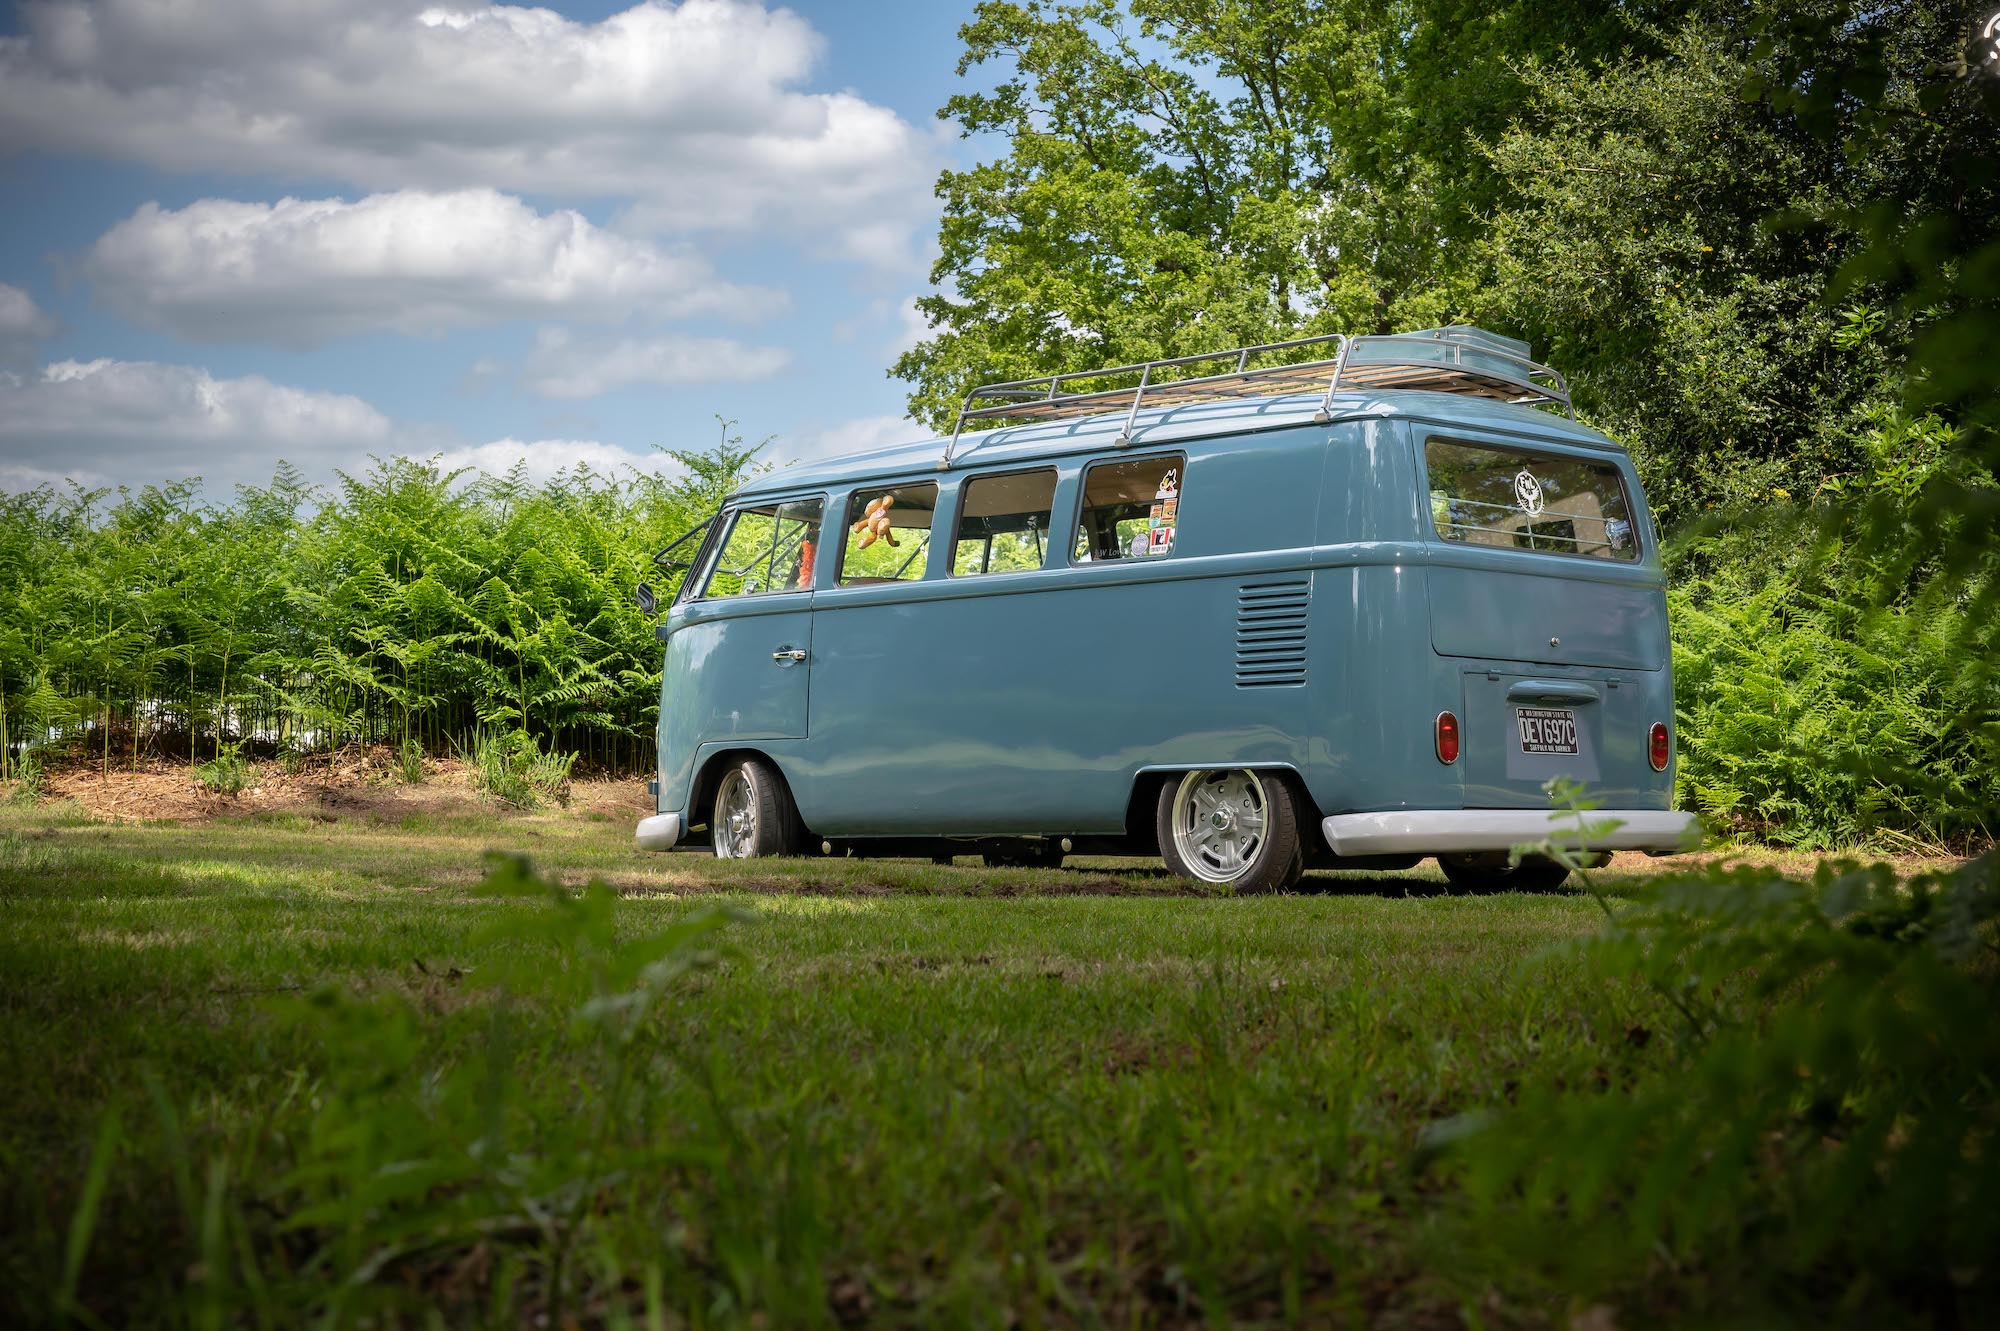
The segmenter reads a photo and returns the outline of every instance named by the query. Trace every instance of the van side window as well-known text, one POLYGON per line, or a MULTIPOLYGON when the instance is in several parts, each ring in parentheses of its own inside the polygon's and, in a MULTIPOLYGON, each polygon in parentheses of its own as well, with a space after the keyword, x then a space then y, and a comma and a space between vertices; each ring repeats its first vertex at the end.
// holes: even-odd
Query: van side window
POLYGON ((1055 469, 980 476, 967 480, 962 490, 952 560, 952 576, 968 576, 1038 569, 1043 565, 1057 476, 1055 469))
POLYGON ((1432 518, 1438 537, 1449 542, 1616 560, 1636 560, 1640 553, 1620 472, 1616 466, 1580 458, 1433 439, 1425 444, 1432 518))
POLYGON ((815 498, 739 509, 728 517, 730 524, 700 595, 712 599, 804 590, 811 588, 823 499, 815 498))
POLYGON ((844 585, 866 585, 918 579, 924 575, 926 552, 937 499, 937 484, 928 482, 857 490, 850 499, 845 520, 844 549, 839 581, 844 585))
POLYGON ((1076 563, 1115 559, 1163 557, 1172 553, 1177 525, 1177 509, 1186 456, 1171 455, 1093 465, 1086 470, 1073 558, 1076 563))

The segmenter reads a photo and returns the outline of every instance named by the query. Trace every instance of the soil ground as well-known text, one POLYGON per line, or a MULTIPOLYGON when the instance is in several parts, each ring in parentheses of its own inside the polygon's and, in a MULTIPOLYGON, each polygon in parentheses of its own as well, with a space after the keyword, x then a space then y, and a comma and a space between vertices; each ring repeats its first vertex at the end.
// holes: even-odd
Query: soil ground
MULTIPOLYGON (((217 793, 199 784, 187 762, 147 759, 136 768, 70 757, 50 764, 41 783, 44 800, 71 800, 97 818, 194 823, 258 813, 294 813, 315 818, 397 822, 412 814, 452 816, 505 808, 474 788, 468 764, 452 759, 425 759, 422 782, 406 782, 392 749, 344 749, 330 761, 321 757, 290 769, 276 761, 252 761, 250 782, 236 795, 217 793)), ((599 777, 572 780, 568 808, 582 816, 601 811, 636 821, 648 811, 644 779, 599 777)))
MULTIPOLYGON (((275 760, 251 762, 252 780, 236 795, 216 793, 197 782, 186 762, 148 758, 135 769, 74 756, 51 763, 43 780, 42 801, 71 801, 96 819, 191 824, 288 813, 318 822, 402 825, 408 820, 524 818, 543 823, 566 815, 595 822, 636 822, 652 810, 644 778, 597 776, 572 780, 567 806, 532 813, 507 807, 475 788, 468 764, 454 759, 425 759, 423 781, 408 783, 391 748, 344 749, 330 761, 319 758, 290 770, 275 760)), ((1635 852, 1616 853, 1604 872, 1608 878, 1647 877, 1720 861, 1749 864, 1796 876, 1808 875, 1831 857, 1890 861, 1903 876, 1954 866, 1959 858, 1855 850, 1836 856, 1740 841, 1688 856, 1654 857, 1635 852)), ((1405 876, 1430 882, 1440 877, 1431 860, 1401 875, 1370 873, 1370 879, 1405 876)))

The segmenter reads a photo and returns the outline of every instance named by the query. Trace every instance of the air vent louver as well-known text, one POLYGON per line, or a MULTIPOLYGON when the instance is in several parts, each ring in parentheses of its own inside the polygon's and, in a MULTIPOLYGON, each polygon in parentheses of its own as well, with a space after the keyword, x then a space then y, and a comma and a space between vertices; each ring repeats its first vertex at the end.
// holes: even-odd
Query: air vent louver
POLYGON ((1249 583, 1239 589, 1236 631, 1235 681, 1239 688, 1304 685, 1306 679, 1308 615, 1310 580, 1299 578, 1249 583))

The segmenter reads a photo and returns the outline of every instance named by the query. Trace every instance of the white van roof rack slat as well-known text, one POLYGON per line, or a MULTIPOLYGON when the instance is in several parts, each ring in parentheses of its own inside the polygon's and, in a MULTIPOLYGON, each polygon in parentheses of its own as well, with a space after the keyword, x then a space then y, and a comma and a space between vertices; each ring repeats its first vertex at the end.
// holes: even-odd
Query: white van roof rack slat
POLYGON ((1117 446, 1128 446, 1141 406, 1164 408, 1237 398, 1286 396, 1307 391, 1322 391, 1320 419, 1329 419, 1334 395, 1343 389, 1410 389, 1446 392, 1520 404, 1557 403, 1574 418, 1566 380, 1557 370, 1529 359, 1529 344, 1465 324, 1392 335, 1328 334, 1195 355, 983 385, 967 394, 938 469, 949 470, 966 425, 978 422, 1060 420, 1127 412, 1117 446), (1335 353, 1329 357, 1253 367, 1250 361, 1310 346, 1335 353), (1218 372, 1156 381, 1155 373, 1234 358, 1235 366, 1218 372), (1136 375, 1137 382, 1128 386, 1064 391, 1065 384, 1136 375))

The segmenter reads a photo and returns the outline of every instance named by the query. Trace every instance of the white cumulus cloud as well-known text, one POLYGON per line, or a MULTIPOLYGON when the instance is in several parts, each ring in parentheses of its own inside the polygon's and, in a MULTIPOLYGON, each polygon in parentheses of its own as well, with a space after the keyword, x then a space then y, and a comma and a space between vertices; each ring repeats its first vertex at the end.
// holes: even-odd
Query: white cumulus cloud
POLYGON ((784 370, 791 360, 790 351, 778 347, 745 345, 730 339, 668 333, 651 337, 604 340, 578 337, 566 328, 543 328, 523 368, 523 384, 545 398, 588 399, 621 388, 640 385, 676 387, 749 382, 770 378, 784 370))
POLYGON ((358 397, 279 385, 257 376, 218 378, 197 367, 103 359, 53 363, 32 374, 0 373, 0 487, 17 488, 63 477, 93 485, 202 476, 212 488, 240 481, 266 481, 281 457, 310 470, 346 463, 367 451, 383 451, 395 432, 388 418, 358 397))
POLYGON ((0 365, 31 357, 35 343, 54 335, 54 323, 39 307, 26 290, 0 282, 0 365))
POLYGON ((17 36, 0 37, 0 145, 14 150, 100 155, 170 170, 235 172, 349 182, 368 190, 484 186, 532 195, 630 201, 633 216, 672 230, 786 229, 867 261, 910 262, 912 229, 928 217, 939 146, 895 113, 849 92, 809 89, 824 40, 799 14, 740 0, 648 0, 591 23, 542 8, 416 0, 26 0, 17 36))
POLYGON ((916 296, 905 299, 897 308, 897 335, 885 350, 892 362, 925 341, 936 335, 937 329, 918 307, 916 296))
POLYGON ((438 193, 405 189, 355 200, 286 198, 272 204, 205 199, 176 210, 149 203, 106 233, 89 249, 82 266, 103 301, 139 322, 202 341, 265 341, 307 347, 344 335, 385 329, 420 335, 535 316, 606 322, 638 314, 661 318, 708 314, 750 318, 779 306, 780 295, 723 282, 699 257, 606 231, 574 211, 539 212, 517 198, 484 188, 438 193))
POLYGON ((684 470, 679 463, 657 451, 638 452, 595 441, 567 440, 545 440, 525 441, 508 438, 473 446, 450 449, 434 455, 444 471, 470 470, 505 476, 518 465, 530 482, 543 482, 563 471, 572 471, 581 465, 601 474, 616 474, 626 467, 672 475, 684 470))
POLYGON ((906 417, 886 414, 855 418, 821 427, 803 429, 778 437, 762 452, 763 459, 780 464, 865 453, 933 438, 933 432, 921 424, 906 417))

